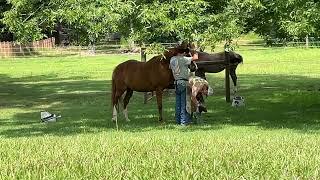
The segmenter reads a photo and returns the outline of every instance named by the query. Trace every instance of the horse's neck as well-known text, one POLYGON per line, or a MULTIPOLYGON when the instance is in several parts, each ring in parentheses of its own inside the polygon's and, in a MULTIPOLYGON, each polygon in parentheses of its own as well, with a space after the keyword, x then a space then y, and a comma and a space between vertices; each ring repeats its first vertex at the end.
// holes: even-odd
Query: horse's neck
POLYGON ((147 64, 154 63, 160 61, 162 56, 160 55, 156 56, 155 56, 151 58, 151 59, 146 62, 147 64))
POLYGON ((163 54, 156 56, 155 56, 148 61, 149 62, 154 62, 161 61, 170 62, 170 59, 175 55, 174 52, 173 52, 169 50, 167 52, 166 50, 163 54))
POLYGON ((170 49, 166 51, 163 53, 163 55, 165 58, 169 58, 169 59, 173 57, 175 54, 172 49, 170 49))
POLYGON ((170 49, 166 51, 161 55, 160 54, 161 60, 170 61, 170 60, 175 54, 172 49, 170 49))
POLYGON ((165 58, 161 55, 159 55, 157 56, 152 57, 149 61, 146 62, 147 67, 148 66, 152 66, 156 64, 160 64, 162 61, 165 62, 170 62, 170 58, 168 61, 164 59, 165 58))

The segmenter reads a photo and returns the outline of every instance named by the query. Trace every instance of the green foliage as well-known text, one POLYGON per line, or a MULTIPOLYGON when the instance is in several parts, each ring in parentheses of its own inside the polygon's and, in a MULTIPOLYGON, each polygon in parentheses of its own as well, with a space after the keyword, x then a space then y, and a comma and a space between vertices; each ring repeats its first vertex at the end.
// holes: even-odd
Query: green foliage
POLYGON ((67 26, 75 36, 74 37, 78 36, 81 42, 85 44, 93 43, 106 35, 107 33, 120 31, 125 38, 129 38, 139 43, 166 42, 176 42, 180 40, 215 42, 234 37, 239 35, 239 27, 233 15, 215 14, 216 8, 210 7, 211 3, 202 0, 190 1, 180 1, 176 0, 166 1, 123 1, 119 0, 115 1, 71 0, 62 1, 58 0, 52 0, 47 2, 37 1, 14 0, 9 2, 14 6, 10 11, 6 12, 3 21, 9 28, 10 31, 15 33, 18 40, 22 42, 37 40, 42 38, 47 30, 55 31, 57 23, 61 23, 67 26))
POLYGON ((303 38, 307 35, 312 36, 319 36, 319 31, 320 7, 318 2, 311 0, 302 1, 300 0, 292 0, 288 1, 276 0, 269 1, 265 0, 261 2, 262 6, 256 10, 252 11, 252 16, 247 17, 246 28, 249 30, 254 30, 261 35, 266 39, 279 38, 286 39, 299 38, 303 38))
POLYGON ((146 49, 146 53, 149 54, 160 54, 166 51, 166 47, 158 43, 153 43, 149 45, 146 49))
POLYGON ((192 40, 195 33, 196 33, 196 29, 200 28, 199 20, 204 17, 206 4, 204 1, 198 0, 196 1, 168 1, 162 2, 158 1, 154 1, 147 3, 142 2, 142 4, 136 4, 136 6, 140 8, 135 8, 132 14, 128 14, 128 16, 124 16, 122 20, 126 25, 130 24, 130 32, 127 27, 120 28, 123 29, 122 34, 133 37, 136 41, 141 43, 164 42, 169 42, 181 40, 192 40))
POLYGON ((6 27, 1 20, 3 18, 4 14, 4 12, 5 12, 11 9, 11 5, 5 0, 0 0, 0 5, 1 3, 0 10, 0 41, 3 40, 5 40, 6 41, 11 39, 11 35, 7 28, 6 27))
MULTIPOLYGON (((210 45, 214 46, 215 43, 233 38, 239 36, 242 30, 238 22, 239 17, 236 13, 230 12, 224 9, 229 7, 225 0, 219 3, 224 4, 225 8, 222 6, 218 8, 211 7, 214 5, 211 1, 198 0, 194 1, 189 0, 185 1, 170 0, 172 1, 162 1, 140 2, 143 4, 137 4, 138 8, 129 16, 122 19, 127 24, 131 24, 131 30, 122 33, 132 37, 138 42, 142 43, 165 42, 175 42, 184 40, 198 42, 198 46, 206 46, 210 45)), ((127 28, 119 28, 125 30, 127 28)))
POLYGON ((67 25, 73 32, 79 36, 80 42, 88 44, 94 42, 109 32, 113 32, 117 30, 117 24, 120 18, 121 14, 129 8, 127 4, 121 1, 107 0, 96 1, 90 0, 68 0, 64 1, 58 0, 53 0, 44 2, 42 1, 31 1, 15 0, 10 2, 13 7, 11 10, 6 12, 3 21, 9 28, 10 31, 15 33, 17 39, 21 42, 26 42, 41 39, 44 35, 44 31, 54 31, 58 22, 67 25))
POLYGON ((69 34, 76 43, 85 45, 94 44, 111 32, 120 32, 125 39, 129 39, 141 44, 145 44, 163 42, 192 41, 197 42, 200 47, 210 46, 214 47, 217 42, 228 41, 244 33, 253 31, 267 39, 277 38, 288 39, 305 37, 306 35, 313 36, 318 36, 320 27, 319 23, 320 19, 320 2, 309 0, 304 1, 298 0, 285 1, 281 0, 219 0, 215 1, 203 0, 184 0, 186 1, 172 0, 167 1, 159 0, 66 0, 52 0, 48 1, 36 0, 31 1, 23 0, 10 0, 6 7, 13 7, 6 9, 2 21, 6 26, 6 29, 13 33, 18 41, 23 42, 37 40, 57 30, 57 25, 60 24, 68 29, 69 34))

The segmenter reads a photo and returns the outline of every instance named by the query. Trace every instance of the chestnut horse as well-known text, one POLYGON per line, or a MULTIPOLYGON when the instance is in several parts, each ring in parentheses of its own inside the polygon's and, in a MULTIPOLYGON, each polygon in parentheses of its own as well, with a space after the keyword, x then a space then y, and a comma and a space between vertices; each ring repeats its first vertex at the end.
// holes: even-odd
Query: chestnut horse
POLYGON ((182 44, 174 48, 169 49, 161 55, 156 56, 152 58, 146 62, 142 62, 135 60, 129 60, 122 63, 117 66, 114 70, 112 76, 112 98, 113 116, 112 120, 117 122, 117 111, 118 103, 124 93, 126 92, 125 96, 123 100, 123 111, 126 121, 129 121, 128 115, 127 106, 132 95, 133 91, 144 92, 150 92, 155 91, 156 93, 157 102, 159 114, 159 121, 163 121, 162 112, 162 98, 163 90, 167 88, 174 83, 174 78, 171 69, 169 69, 170 59, 175 56, 179 53, 189 53, 194 46, 188 43, 182 43, 182 44))

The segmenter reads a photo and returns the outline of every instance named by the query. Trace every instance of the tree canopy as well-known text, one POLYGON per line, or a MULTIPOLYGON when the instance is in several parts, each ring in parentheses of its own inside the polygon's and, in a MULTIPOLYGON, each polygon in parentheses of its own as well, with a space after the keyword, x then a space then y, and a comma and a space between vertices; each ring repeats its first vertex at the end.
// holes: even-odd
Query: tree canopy
POLYGON ((131 39, 139 43, 168 42, 187 40, 198 42, 203 45, 211 45, 220 41, 233 39, 243 33, 253 31, 266 38, 300 38, 309 35, 318 36, 320 27, 319 23, 320 17, 320 3, 313 0, 290 0, 286 1, 280 0, 190 0, 181 1, 177 0, 60 0, 7 0, 7 3, 0 3, 5 5, 0 7, 0 14, 2 31, 7 31, 12 33, 17 41, 24 42, 38 40, 50 35, 57 30, 57 25, 62 25, 70 30, 70 33, 75 42, 79 44, 87 44, 94 43, 108 34, 114 32, 120 32, 123 37, 127 39, 131 39))

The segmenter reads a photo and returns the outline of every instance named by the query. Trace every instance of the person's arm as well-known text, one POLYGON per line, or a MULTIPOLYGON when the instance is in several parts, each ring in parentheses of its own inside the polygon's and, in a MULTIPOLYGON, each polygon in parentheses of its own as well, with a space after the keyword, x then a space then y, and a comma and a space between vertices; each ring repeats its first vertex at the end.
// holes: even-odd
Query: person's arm
POLYGON ((170 69, 172 69, 172 65, 174 60, 175 62, 175 57, 173 57, 170 59, 169 68, 170 69))

